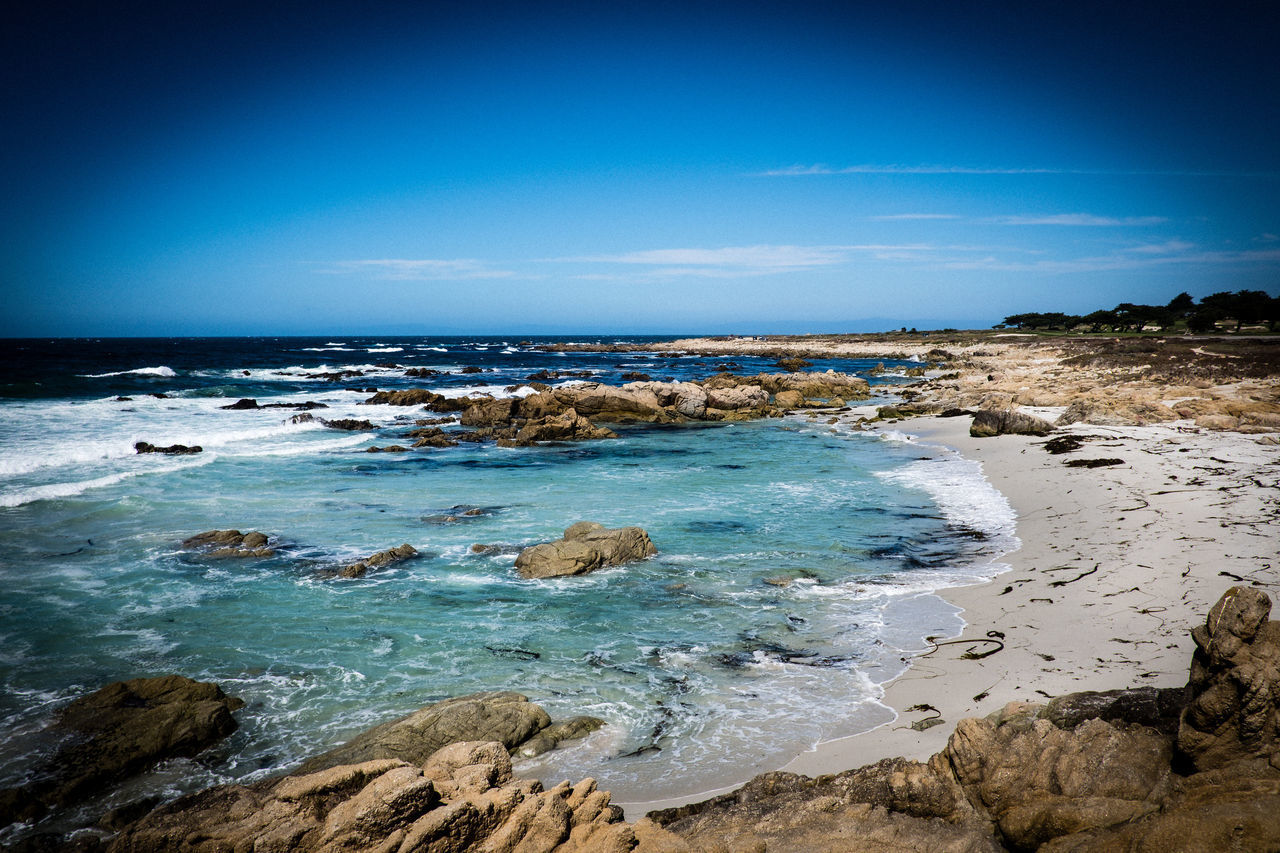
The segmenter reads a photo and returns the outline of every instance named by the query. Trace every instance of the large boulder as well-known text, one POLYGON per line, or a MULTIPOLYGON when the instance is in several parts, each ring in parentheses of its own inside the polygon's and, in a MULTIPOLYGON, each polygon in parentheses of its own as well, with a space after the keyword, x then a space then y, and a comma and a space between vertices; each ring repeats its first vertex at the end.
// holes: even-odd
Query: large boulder
POLYGON ((651 556, 657 552, 647 533, 639 527, 608 529, 595 522, 579 522, 566 529, 562 539, 526 548, 516 557, 515 566, 524 578, 541 578, 580 575, 605 567, 618 565, 651 556))
POLYGON ((1164 404, 1156 401, 1105 400, 1077 399, 1071 403, 1055 422, 1061 426, 1076 423, 1084 423, 1096 425, 1142 425, 1167 422, 1179 419, 1179 414, 1164 404))
POLYGON ((397 391, 380 391, 365 401, 365 404, 378 404, 400 406, 413 406, 420 405, 431 411, 442 412, 461 412, 473 404, 474 400, 466 397, 450 398, 427 389, 416 388, 397 391))
POLYGON ((516 415, 519 403, 518 398, 510 398, 485 399, 476 401, 463 411, 460 418, 461 424, 465 426, 502 426, 508 424, 516 415))
POLYGON ((232 713, 245 705, 240 699, 227 696, 218 686, 175 675, 114 682, 89 695, 78 698, 62 709, 48 734, 65 741, 47 766, 35 769, 35 780, 22 788, 0 792, 0 825, 36 816, 49 807, 61 807, 85 800, 169 758, 194 756, 238 728, 232 713))
POLYGON ((554 389, 553 394, 567 408, 572 407, 580 414, 596 420, 621 422, 632 421, 667 421, 672 419, 670 413, 666 412, 652 390, 639 387, 615 387, 599 383, 584 383, 584 384, 554 389))
POLYGON ((762 409, 769 405, 769 393, 758 385, 742 385, 731 388, 714 389, 706 393, 707 407, 716 409, 736 411, 762 409))
POLYGON ((1207 620, 1191 632, 1196 647, 1191 664, 1189 686, 1192 696, 1182 716, 1178 736, 1178 749, 1199 770, 1210 770, 1243 758, 1270 758, 1280 764, 1280 622, 1268 620, 1271 602, 1267 595, 1254 587, 1233 586, 1209 612, 1207 620))
POLYGON ((988 437, 1006 434, 1014 434, 1044 436, 1052 432, 1054 428, 1048 421, 1013 409, 996 410, 982 409, 975 413, 970 429, 970 435, 976 437, 988 437))
POLYGON ((413 713, 370 729, 341 746, 305 761, 297 773, 309 773, 342 764, 354 764, 379 759, 394 759, 420 765, 441 747, 460 741, 498 741, 508 749, 514 749, 551 725, 551 719, 545 710, 521 694, 501 691, 475 693, 431 704, 413 713))

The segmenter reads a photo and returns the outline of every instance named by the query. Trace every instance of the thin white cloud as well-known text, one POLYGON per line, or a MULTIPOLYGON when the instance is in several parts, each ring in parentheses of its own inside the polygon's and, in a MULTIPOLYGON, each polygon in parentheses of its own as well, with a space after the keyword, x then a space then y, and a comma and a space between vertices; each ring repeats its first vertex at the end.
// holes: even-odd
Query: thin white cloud
POLYGON ((1031 262, 1011 261, 993 256, 976 259, 961 259, 945 261, 941 265, 945 269, 1059 274, 1089 272, 1100 272, 1160 267, 1172 264, 1222 266, 1263 264, 1270 265, 1280 263, 1280 249, 1274 250, 1215 250, 1141 254, 1132 250, 1118 252, 1103 256, 1053 260, 1049 259, 1031 262))
POLYGON ((900 214, 891 214, 871 216, 866 218, 870 221, 902 221, 925 220, 956 220, 961 218, 958 214, 935 213, 902 213, 900 214))
POLYGON ((1128 248, 1124 251, 1136 254, 1151 255, 1162 255, 1178 253, 1184 253, 1196 248, 1195 244, 1177 240, 1170 240, 1163 243, 1153 244, 1145 244, 1128 248))
POLYGON ((903 253, 934 252, 935 247, 923 244, 855 244, 806 246, 790 245, 763 245, 710 248, 673 248, 646 250, 623 253, 545 259, 549 262, 634 266, 647 267, 646 273, 653 277, 698 277, 711 278, 764 275, 808 269, 837 266, 850 262, 856 254, 903 253))
POLYGON ((508 278, 515 275, 513 271, 495 268, 480 259, 375 259, 338 261, 330 267, 319 271, 328 274, 370 274, 379 279, 408 281, 423 280, 464 280, 508 278))
POLYGON ((985 220, 995 224, 1017 226, 1062 226, 1085 227, 1113 227, 1148 226, 1166 223, 1168 218, 1156 216, 1128 217, 1115 217, 1101 216, 1085 213, 1072 213, 1068 214, 1000 216, 985 220))
POLYGON ((1023 168, 1018 167, 943 165, 877 164, 861 164, 838 167, 819 163, 815 164, 799 164, 753 173, 756 177, 787 177, 865 174, 878 175, 1002 175, 1012 176, 1027 175, 1076 175, 1126 177, 1136 176, 1253 178, 1272 179, 1280 177, 1280 172, 1269 171, 1247 172, 1224 170, 1145 170, 1038 167, 1023 168))

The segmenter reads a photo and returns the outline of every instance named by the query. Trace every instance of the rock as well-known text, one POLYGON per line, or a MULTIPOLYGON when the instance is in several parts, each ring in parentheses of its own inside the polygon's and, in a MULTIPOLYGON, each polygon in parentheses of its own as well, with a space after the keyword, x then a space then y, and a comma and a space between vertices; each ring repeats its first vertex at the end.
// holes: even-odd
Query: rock
POLYGON ((404 376, 410 378, 428 378, 441 375, 441 371, 433 369, 417 367, 408 369, 404 372, 404 376))
POLYGON ((813 365, 813 363, 802 358, 781 358, 774 365, 788 372, 796 372, 801 371, 813 365))
POLYGON ((487 399, 476 401, 461 413, 460 423, 465 426, 500 426, 508 424, 516 415, 519 402, 517 398, 510 398, 487 399))
POLYGON ((516 751, 522 757, 533 757, 552 750, 562 741, 579 739, 604 726, 605 720, 588 716, 577 716, 561 722, 552 724, 522 744, 516 751))
MULTIPOLYGON (((246 785, 226 785, 186 797, 154 811, 113 839, 111 853, 250 851, 296 851, 300 853, 354 851, 449 853, 474 850, 495 853, 625 853, 636 848, 638 837, 591 779, 546 790, 536 781, 512 780, 510 759, 500 742, 459 742, 440 749, 419 767, 395 760, 376 760, 246 785)), ((638 835, 651 845, 671 844, 674 838, 656 826, 644 825, 638 835)), ((639 853, 680 850, 690 853, 686 847, 650 846, 639 853)))
POLYGON ((235 403, 218 407, 224 410, 255 410, 260 408, 256 400, 252 398, 242 398, 235 403))
POLYGON ((365 404, 377 405, 412 406, 421 405, 428 410, 438 412, 462 412, 475 401, 469 398, 450 398, 427 389, 418 388, 398 391, 380 391, 365 401, 365 404))
POLYGON ((742 385, 731 388, 715 389, 707 392, 707 406, 711 408, 737 411, 763 409, 769 405, 769 393, 758 385, 742 385))
POLYGON ((647 533, 639 527, 608 529, 595 522, 579 522, 566 529, 561 540, 529 547, 521 552, 514 563, 518 571, 524 578, 543 578, 576 575, 652 556, 656 551, 647 533))
POLYGON ((375 430, 378 428, 368 420, 350 419, 336 419, 330 420, 320 419, 321 423, 330 428, 347 431, 366 431, 375 430))
POLYGON ((1178 419, 1179 415, 1167 406, 1157 402, 1109 401, 1105 402, 1086 399, 1082 400, 1078 399, 1071 403, 1055 423, 1060 426, 1081 422, 1098 425, 1143 425, 1151 423, 1162 423, 1178 419))
POLYGON ((1053 431, 1053 425, 1043 419, 1010 409, 1000 410, 981 409, 975 414, 970 429, 970 435, 976 437, 987 437, 1005 434, 1014 434, 1044 436, 1053 431))
POLYGON ((529 446, 541 441, 572 441, 617 438, 617 434, 606 428, 596 426, 586 418, 579 415, 574 409, 570 408, 558 416, 551 416, 526 422, 511 441, 511 446, 529 446))
POLYGON ((370 453, 380 452, 383 453, 399 453, 408 452, 410 448, 400 445, 389 445, 387 446, 371 446, 365 449, 365 452, 370 453))
POLYGON ((645 373, 632 371, 621 373, 620 378, 627 382, 634 382, 632 381, 645 382, 652 381, 652 377, 645 373))
POLYGON ((337 572, 337 577, 348 578, 356 578, 363 577, 370 569, 388 566, 418 556, 418 551, 410 545, 406 543, 397 547, 378 552, 362 560, 346 565, 337 572))
POLYGON ((242 700, 228 696, 215 684, 199 682, 177 675, 117 681, 62 708, 49 731, 65 741, 46 767, 37 768, 34 781, 21 788, 0 793, 0 826, 14 820, 34 818, 50 807, 61 807, 88 799, 166 759, 196 755, 237 728, 232 712, 244 706, 242 700))
POLYGON ((1229 415, 1221 414, 1209 414, 1196 417, 1193 421, 1197 427, 1214 430, 1233 430, 1237 428, 1240 422, 1238 418, 1229 415))
POLYGON ((183 541, 180 545, 186 549, 204 549, 207 557, 222 558, 265 558, 274 556, 275 550, 268 546, 269 536, 255 530, 243 535, 239 530, 210 530, 195 535, 183 541))
POLYGON ((480 692, 434 703, 404 717, 375 727, 357 736, 342 746, 304 762, 296 773, 311 773, 341 764, 354 764, 379 759, 395 759, 419 766, 441 747, 460 741, 497 741, 508 749, 514 749, 550 725, 552 721, 546 711, 520 694, 511 692, 480 692))
POLYGON ((794 409, 802 407, 805 401, 803 394, 797 390, 784 390, 778 392, 774 398, 774 402, 779 408, 786 409, 794 409))
POLYGON ((1266 594, 1257 588, 1236 586, 1229 589, 1210 611, 1206 622, 1191 631, 1195 645, 1188 687, 1192 695, 1182 716, 1177 741, 1179 750, 1197 770, 1211 770, 1241 758, 1272 757, 1280 765, 1280 628, 1280 622, 1267 621, 1272 603, 1266 594))
POLYGON ((574 408, 577 413, 592 419, 610 422, 645 421, 667 421, 672 418, 662 407, 654 393, 646 388, 618 388, 598 383, 587 383, 580 385, 554 389, 551 393, 567 408, 574 408))
POLYGON ((136 453, 140 454, 155 453, 171 455, 184 455, 202 453, 202 446, 188 446, 176 444, 165 447, 159 447, 148 442, 138 441, 134 446, 136 453))

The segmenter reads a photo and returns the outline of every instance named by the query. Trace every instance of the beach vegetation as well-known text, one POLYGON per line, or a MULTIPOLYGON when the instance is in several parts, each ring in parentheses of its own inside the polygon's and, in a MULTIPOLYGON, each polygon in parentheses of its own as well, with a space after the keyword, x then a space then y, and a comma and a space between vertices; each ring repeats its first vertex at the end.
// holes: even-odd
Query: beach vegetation
POLYGON ((1110 309, 1099 309, 1083 315, 1068 314, 1060 312, 1032 312, 1009 315, 993 328, 1000 329, 1010 328, 1039 332, 1134 333, 1153 332, 1157 333, 1186 332, 1196 334, 1247 331, 1246 327, 1261 327, 1273 332, 1280 329, 1280 299, 1259 290, 1241 290, 1236 292, 1222 291, 1202 297, 1198 305, 1189 293, 1181 292, 1164 306, 1123 302, 1110 309))

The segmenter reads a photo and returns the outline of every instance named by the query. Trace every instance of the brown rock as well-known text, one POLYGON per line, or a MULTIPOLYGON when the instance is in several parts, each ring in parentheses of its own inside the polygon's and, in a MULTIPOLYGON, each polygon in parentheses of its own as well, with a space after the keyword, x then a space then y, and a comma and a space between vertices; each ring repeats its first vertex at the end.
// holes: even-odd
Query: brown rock
POLYGON ((356 578, 363 577, 370 569, 383 567, 418 556, 417 550, 410 545, 406 543, 400 546, 375 553, 369 557, 343 567, 337 572, 337 576, 345 578, 356 578))
POLYGON ((987 437, 1005 434, 1015 434, 1044 436, 1053 431, 1053 425, 1043 419, 1010 409, 998 410, 980 409, 974 416, 970 429, 970 435, 976 437, 987 437))
POLYGON ((596 426, 571 408, 558 415, 554 415, 526 422, 511 441, 511 446, 529 446, 542 441, 572 441, 617 438, 617 434, 606 428, 596 426))
POLYGON ((542 578, 577 575, 651 556, 657 552, 647 533, 639 527, 608 529, 595 522, 579 522, 566 529, 563 539, 526 548, 517 557, 515 565, 520 574, 527 578, 542 578))
POLYGON ((297 772, 309 773, 337 765, 392 758, 420 765, 441 747, 460 741, 498 741, 509 749, 516 747, 552 723, 545 711, 522 695, 509 692, 483 692, 450 699, 427 706, 409 715, 373 728, 357 736, 342 746, 306 761, 297 772))
POLYGON ((115 682, 64 707, 49 732, 66 740, 46 767, 36 769, 36 781, 0 795, 0 825, 37 816, 47 808, 66 806, 91 797, 167 758, 194 756, 238 728, 232 712, 244 706, 240 699, 226 696, 216 684, 199 682, 175 675, 115 682))
POLYGON ((1255 588, 1238 586, 1230 588, 1211 610, 1205 623, 1191 631, 1196 647, 1191 666, 1189 688, 1192 697, 1184 710, 1178 734, 1178 749, 1199 770, 1210 770, 1242 758, 1268 757, 1280 750, 1280 622, 1268 621, 1271 603, 1266 594, 1255 588))

